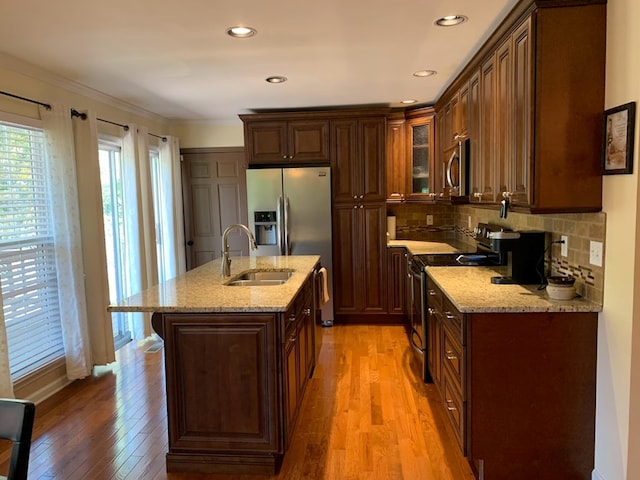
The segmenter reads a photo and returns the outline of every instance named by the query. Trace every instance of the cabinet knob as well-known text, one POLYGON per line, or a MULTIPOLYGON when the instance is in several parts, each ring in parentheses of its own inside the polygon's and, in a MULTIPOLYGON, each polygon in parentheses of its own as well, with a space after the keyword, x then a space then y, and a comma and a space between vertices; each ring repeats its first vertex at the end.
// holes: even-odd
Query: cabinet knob
POLYGON ((353 199, 357 199, 358 197, 359 196, 355 195, 354 194, 353 199))
POLYGON ((286 160, 287 159, 287 155, 283 155, 283 157, 282 158, 286 160))
POLYGON ((362 203, 359 207, 361 210, 363 207, 362 203))
POLYGON ((356 205, 355 204, 353 208, 356 209, 359 207, 356 205))
POLYGON ((303 310, 303 312, 305 316, 311 316, 311 309, 309 308, 307 308, 303 310))
POLYGON ((362 199, 363 199, 364 195, 359 195, 359 198, 362 199))
POLYGON ((433 308, 429 307, 427 308, 428 314, 433 315, 437 314, 436 313, 436 310, 433 308))

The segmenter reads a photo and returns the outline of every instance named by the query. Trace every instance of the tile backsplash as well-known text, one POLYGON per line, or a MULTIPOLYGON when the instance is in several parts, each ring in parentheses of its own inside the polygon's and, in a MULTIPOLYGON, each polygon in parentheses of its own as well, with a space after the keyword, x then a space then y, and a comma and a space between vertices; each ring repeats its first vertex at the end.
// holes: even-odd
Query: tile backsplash
POLYGON ((604 269, 604 257, 602 267, 589 264, 590 241, 595 241, 604 243, 606 227, 606 216, 603 212, 591 213, 535 215, 509 212, 507 219, 501 219, 497 210, 474 207, 466 205, 451 206, 447 205, 417 204, 388 204, 387 214, 396 216, 396 238, 403 239, 434 241, 445 241, 453 239, 461 241, 473 241, 473 228, 479 223, 491 223, 515 230, 541 230, 547 232, 547 247, 551 242, 561 240, 562 234, 568 237, 568 256, 561 257, 561 244, 552 244, 546 253, 545 263, 547 275, 570 275, 576 278, 576 288, 578 293, 593 302, 601 305, 603 301, 604 269), (427 215, 432 215, 433 225, 427 225, 427 215))

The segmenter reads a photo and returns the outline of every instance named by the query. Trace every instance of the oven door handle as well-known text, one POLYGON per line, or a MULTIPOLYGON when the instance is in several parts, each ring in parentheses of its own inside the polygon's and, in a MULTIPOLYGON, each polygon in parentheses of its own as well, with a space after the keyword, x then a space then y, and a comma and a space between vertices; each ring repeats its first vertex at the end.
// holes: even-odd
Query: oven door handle
POLYGON ((422 344, 422 339, 417 331, 413 328, 412 329, 410 336, 410 341, 412 346, 416 351, 422 355, 424 355, 424 348, 423 348, 415 342, 414 337, 416 337, 420 340, 420 344, 422 344))

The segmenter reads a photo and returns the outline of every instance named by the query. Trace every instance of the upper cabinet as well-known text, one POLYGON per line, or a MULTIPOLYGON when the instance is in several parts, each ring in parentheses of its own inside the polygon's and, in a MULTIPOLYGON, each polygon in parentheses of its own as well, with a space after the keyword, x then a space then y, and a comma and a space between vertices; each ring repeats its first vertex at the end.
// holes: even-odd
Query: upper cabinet
POLYGON ((602 0, 589 1, 567 0, 562 5, 544 0, 532 0, 519 3, 455 80, 436 105, 438 124, 445 130, 439 133, 438 162, 447 155, 458 133, 470 137, 470 202, 493 205, 507 199, 515 210, 534 213, 601 211, 602 197, 601 157, 602 148, 601 121, 604 108, 606 17, 606 2, 602 0))
POLYGON ((393 200, 423 201, 428 200, 433 201, 437 189, 435 157, 435 111, 430 107, 410 110, 403 114, 395 114, 387 121, 387 198, 393 200))
POLYGON ((384 171, 385 137, 385 117, 364 117, 356 118, 335 119, 331 121, 332 149, 332 184, 334 201, 339 203, 346 202, 356 203, 369 202, 384 202, 386 188, 384 171))
POLYGON ((245 137, 245 149, 248 165, 316 164, 329 164, 329 119, 293 119, 289 120, 285 117, 278 119, 265 119, 252 115, 240 115, 244 123, 245 137))

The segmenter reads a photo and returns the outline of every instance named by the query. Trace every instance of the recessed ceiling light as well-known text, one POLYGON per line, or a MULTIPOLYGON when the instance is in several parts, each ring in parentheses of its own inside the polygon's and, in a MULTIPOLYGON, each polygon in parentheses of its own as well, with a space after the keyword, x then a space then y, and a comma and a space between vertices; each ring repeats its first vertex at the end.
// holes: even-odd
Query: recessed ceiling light
POLYGON ((266 81, 270 83, 276 83, 274 84, 286 82, 287 80, 287 78, 283 76, 272 76, 267 78, 266 77, 266 81))
POLYGON ((413 73, 413 76, 420 77, 428 77, 436 74, 438 73, 434 70, 421 70, 413 73))
POLYGON ((468 17, 461 15, 448 15, 450 16, 445 16, 438 19, 434 22, 436 25, 445 27, 458 25, 467 21, 468 17))
POLYGON ((417 100, 413 99, 408 99, 400 101, 402 102, 400 103, 404 104, 412 104, 417 103, 417 100))
POLYGON ((258 31, 250 27, 237 26, 231 27, 227 29, 226 33, 231 36, 235 38, 247 38, 256 35, 257 32, 258 31))

